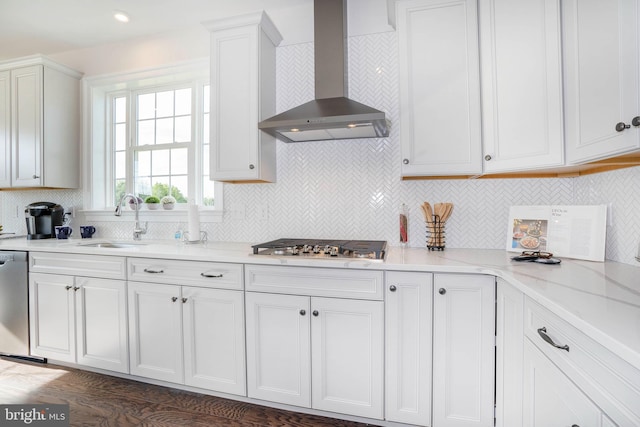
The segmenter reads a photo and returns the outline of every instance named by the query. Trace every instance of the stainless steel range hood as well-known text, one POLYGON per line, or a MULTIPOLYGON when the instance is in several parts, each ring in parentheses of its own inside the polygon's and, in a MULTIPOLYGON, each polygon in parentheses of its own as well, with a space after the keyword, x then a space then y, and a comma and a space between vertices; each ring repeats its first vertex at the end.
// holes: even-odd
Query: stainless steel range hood
POLYGON ((383 112, 347 98, 347 84, 348 78, 346 70, 347 56, 346 0, 314 0, 314 25, 315 99, 311 101, 260 122, 258 128, 286 142, 382 137, 389 136, 389 125, 383 112))

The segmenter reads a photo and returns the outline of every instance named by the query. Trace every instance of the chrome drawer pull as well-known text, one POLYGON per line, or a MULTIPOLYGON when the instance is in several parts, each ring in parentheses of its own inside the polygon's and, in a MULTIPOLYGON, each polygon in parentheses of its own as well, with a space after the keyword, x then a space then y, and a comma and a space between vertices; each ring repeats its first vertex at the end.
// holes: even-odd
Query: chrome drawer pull
POLYGON ((552 338, 547 335, 546 332, 546 327, 542 327, 542 328, 537 329, 538 334, 542 337, 542 339, 554 347, 560 349, 565 350, 569 353, 569 347, 568 345, 564 345, 562 346, 555 343, 552 338))
POLYGON ((155 274, 164 273, 164 271, 162 268, 158 268, 150 267, 149 268, 145 268, 143 271, 146 273, 150 273, 155 274))
POLYGON ((211 278, 221 278, 223 277, 223 273, 214 272, 210 273, 208 272, 204 272, 200 274, 202 277, 211 278))

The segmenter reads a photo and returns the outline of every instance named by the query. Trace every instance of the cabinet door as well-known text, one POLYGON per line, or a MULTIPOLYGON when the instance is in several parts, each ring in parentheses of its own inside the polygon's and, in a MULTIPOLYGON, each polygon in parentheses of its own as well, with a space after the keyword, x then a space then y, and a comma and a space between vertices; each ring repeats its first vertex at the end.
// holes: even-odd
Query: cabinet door
POLYGON ((484 173, 524 170, 563 165, 564 161, 560 16, 560 0, 536 0, 524 1, 502 0, 481 0, 479 4, 482 93, 482 110, 484 157, 484 173))
POLYGON ((184 336, 184 358, 185 384, 197 387, 233 394, 246 395, 244 329, 244 309, 243 292, 237 291, 199 288, 193 287, 183 287, 182 292, 184 336))
POLYGON ((257 14, 253 23, 248 22, 251 18, 245 16, 243 20, 235 23, 230 21, 211 32, 211 159, 210 166, 212 179, 227 181, 259 181, 274 182, 276 177, 275 164, 275 138, 259 130, 257 124, 260 120, 275 114, 275 46, 281 38, 274 26, 264 14, 257 14), (262 24, 272 30, 268 37, 260 25, 262 24))
POLYGON ((524 344, 524 427, 572 426, 587 426, 591 427, 610 426, 610 421, 604 417, 600 410, 537 348, 526 338, 524 344))
POLYGON ((310 307, 310 297, 247 292, 245 296, 246 300, 247 366, 248 396, 254 398, 304 407, 311 407, 310 307))
POLYGON ((493 426, 494 420, 494 344, 495 280, 494 276, 449 274, 435 274, 434 279, 434 300, 433 425, 438 427, 493 426))
POLYGON ((312 407, 316 409, 378 419, 383 419, 384 302, 378 301, 370 301, 329 298, 312 298, 311 340, 312 356, 312 407))
POLYGON ((640 53, 639 40, 640 5, 638 0, 562 0, 564 62, 565 114, 567 161, 576 163, 604 158, 640 148, 640 128, 634 126, 621 132, 616 131, 616 124, 620 122, 630 125, 633 118, 640 115, 639 59, 640 53))
POLYGON ((430 425, 431 417, 432 323, 432 307, 433 275, 428 273, 400 272, 386 272, 385 304, 385 322, 386 352, 385 417, 388 421, 392 421, 424 426, 430 425))
POLYGON ((402 166, 402 176, 480 174, 482 170, 480 92, 477 14, 476 0, 412 0, 396 2, 396 10, 399 47, 400 103, 402 166))
POLYGON ((524 295, 499 277, 497 283, 496 324, 496 426, 501 427, 522 427, 523 356, 524 326, 524 295))
POLYGON ((11 70, 11 78, 12 82, 11 91, 12 117, 11 121, 12 135, 12 186, 17 187, 28 187, 41 185, 41 170, 43 137, 42 133, 43 113, 43 65, 38 65, 11 70))
POLYGON ((11 124, 10 81, 10 71, 4 71, 0 73, 0 153, 3 157, 0 161, 0 187, 11 187, 11 124))
POLYGON ((78 277, 75 280, 76 293, 76 327, 78 338, 77 342, 78 348, 77 360, 79 364, 124 373, 129 372, 127 324, 126 281, 78 277))
POLYGON ((74 278, 70 276, 65 276, 49 274, 30 273, 29 281, 30 336, 31 354, 57 360, 75 363, 76 357, 75 325, 74 320, 75 313, 74 308, 74 278))
POLYGON ((183 383, 182 318, 182 306, 179 286, 149 284, 151 283, 129 282, 128 287, 130 357, 130 370, 131 374, 177 383, 183 383))

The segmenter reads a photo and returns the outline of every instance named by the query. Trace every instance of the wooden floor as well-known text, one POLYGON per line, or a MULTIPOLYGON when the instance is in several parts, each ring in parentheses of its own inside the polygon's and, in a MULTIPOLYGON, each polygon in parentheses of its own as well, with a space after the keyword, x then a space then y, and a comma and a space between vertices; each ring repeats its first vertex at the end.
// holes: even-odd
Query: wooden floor
POLYGON ((0 404, 43 403, 70 405, 70 426, 145 426, 169 427, 182 426, 206 427, 219 426, 232 427, 289 426, 363 427, 364 424, 285 411, 184 391, 53 365, 14 361, 0 356, 0 404))

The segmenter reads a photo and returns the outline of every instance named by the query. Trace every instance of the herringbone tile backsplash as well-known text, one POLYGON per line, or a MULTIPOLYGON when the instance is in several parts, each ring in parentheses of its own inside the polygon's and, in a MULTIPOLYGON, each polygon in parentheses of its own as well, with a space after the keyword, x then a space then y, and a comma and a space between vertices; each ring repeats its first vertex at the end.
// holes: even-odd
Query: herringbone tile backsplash
MULTIPOLYGON (((402 181, 400 175, 399 101, 396 36, 391 32, 351 38, 349 42, 349 93, 351 98, 385 111, 392 125, 390 138, 309 142, 294 144, 277 143, 278 178, 275 184, 224 184, 224 207, 243 206, 246 218, 240 221, 225 213, 224 222, 202 224, 212 240, 257 242, 284 237, 300 237, 386 240, 392 245, 399 245, 398 212, 403 203, 409 207, 409 246, 425 247, 426 233, 419 206, 423 201, 455 203, 453 214, 446 227, 446 245, 450 248, 503 249, 510 205, 595 204, 613 203, 613 225, 607 229, 606 259, 637 265, 634 256, 640 237, 640 167, 577 178, 543 179, 446 180, 402 181), (266 219, 258 212, 264 207, 269 211, 266 219)), ((309 43, 277 48, 277 111, 283 111, 312 99, 314 95, 313 45, 309 43)), ((34 202, 34 192, 2 192, 0 196, 3 206, 4 225, 22 227, 23 219, 12 219, 10 207, 34 202)), ((82 205, 81 191, 55 192, 42 191, 35 198, 82 205)), ((101 230, 101 237, 130 238, 131 224, 109 222, 97 225, 101 230)), ((154 227, 148 238, 172 238, 175 227, 154 227)))

